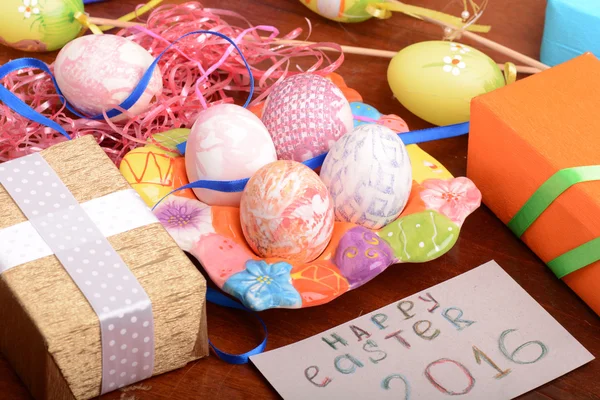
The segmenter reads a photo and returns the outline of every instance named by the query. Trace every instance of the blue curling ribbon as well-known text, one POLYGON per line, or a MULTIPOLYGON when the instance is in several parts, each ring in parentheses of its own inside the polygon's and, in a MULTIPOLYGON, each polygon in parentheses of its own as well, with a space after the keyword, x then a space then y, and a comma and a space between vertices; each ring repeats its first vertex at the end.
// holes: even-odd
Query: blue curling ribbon
POLYGON ((406 132, 399 135, 405 145, 414 144, 460 136, 469 133, 469 122, 460 123, 451 125, 428 128, 420 130, 406 132))
MULTIPOLYGON (((65 130, 60 125, 34 110, 6 88, 0 85, 0 100, 18 114, 33 121, 49 127, 57 131, 70 140, 71 138, 65 130)), ((56 82, 50 70, 46 64, 40 60, 32 58, 22 58, 8 62, 0 67, 0 79, 4 78, 8 73, 27 68, 35 68, 40 69, 50 76, 55 87, 57 87, 56 82)), ((62 100, 65 101, 63 95, 59 92, 62 100)))
POLYGON ((222 306, 242 310, 248 312, 253 313, 262 325, 265 335, 264 339, 258 346, 251 350, 242 354, 237 355, 224 352, 215 347, 209 339, 209 345, 222 360, 231 364, 243 364, 248 363, 249 357, 264 352, 267 343, 268 335, 268 331, 265 323, 255 312, 245 307, 236 301, 211 288, 207 288, 207 301, 222 306))
POLYGON ((3 86, 0 86, 0 100, 14 111, 22 116, 40 124, 47 126, 57 131, 70 140, 71 138, 65 130, 57 123, 39 113, 34 110, 3 86))
POLYGON ((187 146, 187 141, 185 141, 181 143, 176 145, 177 150, 183 155, 185 155, 187 146))
POLYGON ((83 4, 85 5, 89 4, 103 2, 107 0, 83 0, 83 4))
MULTIPOLYGON (((451 125, 428 128, 399 134, 401 139, 405 145, 414 144, 460 136, 468 133, 469 129, 469 122, 465 122, 451 125)), ((315 169, 321 166, 327 154, 325 153, 304 162, 304 164, 308 166, 312 169, 315 169)), ((176 145, 178 150, 181 154, 185 154, 187 141, 176 145)))
MULTIPOLYGON (((145 72, 135 88, 132 92, 119 106, 120 108, 127 109, 131 108, 139 99, 143 94, 149 83, 160 58, 174 45, 187 36, 201 34, 209 34, 220 37, 230 43, 239 53, 249 74, 250 82, 250 86, 249 95, 243 107, 247 107, 251 100, 254 92, 254 80, 250 66, 239 48, 234 41, 222 33, 204 30, 198 30, 183 35, 173 42, 159 54, 145 72)), ((88 119, 99 120, 104 119, 104 115, 88 116, 80 114, 77 110, 66 101, 59 88, 56 81, 49 68, 45 63, 37 59, 31 58, 21 58, 9 62, 0 67, 0 80, 11 72, 21 70, 25 68, 35 68, 40 69, 49 75, 56 90, 68 110, 79 117, 88 119)), ((32 109, 4 87, 1 88, 5 89, 1 91, 2 101, 14 111, 27 118, 56 130, 68 138, 70 136, 59 125, 32 109)), ((123 113, 117 109, 112 109, 105 113, 109 119, 123 113)))

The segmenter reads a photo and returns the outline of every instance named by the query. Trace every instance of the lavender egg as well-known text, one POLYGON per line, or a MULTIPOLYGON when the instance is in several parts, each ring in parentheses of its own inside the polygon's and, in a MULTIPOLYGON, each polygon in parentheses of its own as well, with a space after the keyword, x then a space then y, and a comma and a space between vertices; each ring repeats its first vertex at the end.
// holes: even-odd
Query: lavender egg
POLYGON ((399 136, 389 128, 375 124, 367 124, 358 127, 338 140, 332 147, 325 159, 319 175, 329 190, 334 201, 335 217, 337 221, 355 223, 370 229, 379 229, 396 219, 405 207, 410 194, 412 183, 412 168, 406 148, 399 136))

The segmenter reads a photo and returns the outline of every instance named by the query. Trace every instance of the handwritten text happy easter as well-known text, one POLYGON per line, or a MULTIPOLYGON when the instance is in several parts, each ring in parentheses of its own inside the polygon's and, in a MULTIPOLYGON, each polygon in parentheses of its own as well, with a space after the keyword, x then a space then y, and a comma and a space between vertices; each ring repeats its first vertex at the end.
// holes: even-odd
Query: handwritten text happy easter
MULTIPOLYGON (((461 332, 477 322, 463 317, 464 311, 457 307, 442 308, 439 303, 428 291, 413 300, 404 300, 397 303, 396 307, 404 321, 412 320, 408 323, 403 323, 404 329, 396 329, 387 322, 389 316, 381 312, 371 316, 369 326, 348 325, 349 331, 342 335, 339 331, 321 337, 323 345, 338 353, 348 346, 351 339, 362 343, 363 354, 354 354, 346 353, 337 355, 332 363, 336 371, 344 375, 359 374, 361 369, 371 364, 378 364, 388 357, 389 346, 400 346, 410 351, 412 340, 434 341, 440 335, 442 326, 436 327, 425 317, 438 311, 451 327, 461 332), (374 331, 384 333, 375 341, 372 337, 374 331)), ((484 361, 492 370, 490 376, 496 379, 502 379, 512 372, 510 368, 501 368, 501 363, 497 363, 489 357, 476 345, 472 345, 473 358, 458 361, 447 358, 433 359, 423 370, 428 382, 441 392, 448 395, 463 395, 469 393, 475 386, 475 379, 466 364, 476 364, 481 365, 484 361), (450 366, 466 376, 464 388, 445 388, 438 376, 436 380, 436 371, 441 365, 450 366)), ((548 346, 537 340, 524 343, 510 351, 506 348, 505 339, 517 329, 508 329, 499 333, 497 346, 506 359, 515 364, 532 364, 542 359, 548 353, 548 346), (526 353, 527 361, 517 355, 530 346, 535 346, 539 349, 533 352, 531 348, 526 353)), ((305 379, 317 388, 335 387, 335 377, 321 375, 319 365, 311 365, 304 369, 305 379)), ((411 383, 399 370, 394 373, 382 376, 381 387, 386 390, 390 390, 392 381, 397 381, 403 389, 397 389, 404 392, 404 399, 410 399, 411 383)))

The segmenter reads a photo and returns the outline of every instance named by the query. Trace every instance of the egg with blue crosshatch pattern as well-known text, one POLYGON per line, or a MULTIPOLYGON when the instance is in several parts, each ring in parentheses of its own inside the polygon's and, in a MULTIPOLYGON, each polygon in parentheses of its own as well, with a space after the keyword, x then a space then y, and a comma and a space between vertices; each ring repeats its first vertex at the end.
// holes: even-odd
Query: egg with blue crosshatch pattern
POLYGON ((379 229, 396 219, 405 207, 410 193, 412 181, 412 169, 406 147, 396 133, 386 127, 375 124, 367 124, 358 127, 338 140, 331 148, 322 166, 320 176, 332 195, 336 220, 355 223, 370 229, 379 229))

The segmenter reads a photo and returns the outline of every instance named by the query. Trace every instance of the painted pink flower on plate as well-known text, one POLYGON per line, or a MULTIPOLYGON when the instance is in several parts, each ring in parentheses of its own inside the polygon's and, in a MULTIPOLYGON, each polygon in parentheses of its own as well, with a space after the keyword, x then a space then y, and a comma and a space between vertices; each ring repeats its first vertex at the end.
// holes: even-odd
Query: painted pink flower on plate
POLYGON ((431 179, 423 181, 422 185, 424 189, 420 194, 421 198, 427 208, 441 213, 449 218, 455 223, 460 226, 462 225, 467 216, 479 207, 481 203, 481 193, 470 179, 463 177, 459 177, 448 180, 431 179))
POLYGON ((215 232, 212 223, 212 212, 210 207, 199 201, 177 196, 170 196, 156 207, 154 213, 158 219, 182 250, 190 252, 201 237, 215 232))

